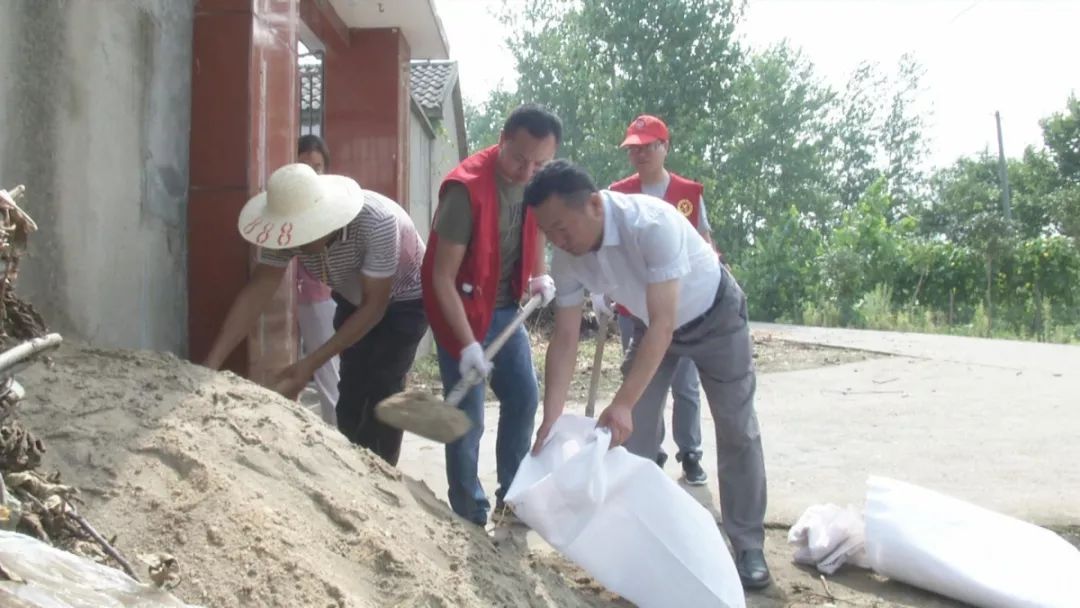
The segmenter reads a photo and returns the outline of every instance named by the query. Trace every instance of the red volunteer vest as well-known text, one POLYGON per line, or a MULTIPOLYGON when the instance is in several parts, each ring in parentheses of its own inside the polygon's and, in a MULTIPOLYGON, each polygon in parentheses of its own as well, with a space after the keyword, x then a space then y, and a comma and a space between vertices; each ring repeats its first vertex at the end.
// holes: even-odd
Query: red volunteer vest
MULTIPOLYGON (((477 341, 482 343, 492 319, 500 275, 499 199, 495 178, 498 146, 492 146, 468 157, 447 175, 439 188, 440 199, 449 183, 457 182, 465 186, 469 193, 472 216, 471 237, 455 281, 470 326, 477 341)), ((434 257, 438 248, 438 236, 433 229, 429 236, 421 271, 424 309, 437 344, 448 351, 453 357, 458 358, 463 347, 446 320, 433 288, 434 257)), ((534 266, 536 242, 538 230, 535 218, 530 208, 526 208, 522 226, 521 255, 511 281, 511 291, 518 299, 523 295, 534 266)))
MULTIPOLYGON (((689 180, 669 171, 670 181, 667 189, 664 194, 663 199, 675 207, 696 229, 699 225, 700 215, 704 211, 701 207, 703 188, 702 184, 689 180)), ((609 189, 615 191, 628 194, 642 193, 641 182, 638 173, 611 184, 609 189)), ((622 305, 616 304, 615 309, 619 315, 627 316, 631 313, 622 305)))
MULTIPOLYGON (((669 171, 670 180, 667 190, 662 198, 675 207, 688 219, 695 228, 699 225, 700 215, 703 211, 700 204, 703 192, 702 184, 689 180, 669 171)), ((615 191, 628 194, 642 193, 641 182, 639 175, 635 174, 610 185, 609 189, 615 191)))

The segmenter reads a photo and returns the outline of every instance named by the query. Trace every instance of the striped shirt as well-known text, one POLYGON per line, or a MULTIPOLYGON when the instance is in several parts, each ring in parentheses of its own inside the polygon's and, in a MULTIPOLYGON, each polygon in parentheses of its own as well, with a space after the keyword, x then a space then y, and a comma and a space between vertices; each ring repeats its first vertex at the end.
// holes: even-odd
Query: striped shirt
POLYGON ((364 205, 356 217, 340 230, 337 237, 322 253, 305 254, 298 248, 280 250, 258 249, 257 262, 283 268, 296 256, 306 270, 356 306, 362 305, 363 296, 360 275, 378 279, 392 277, 391 301, 418 300, 421 296, 420 268, 425 251, 425 246, 407 212, 393 200, 372 191, 364 190, 364 205))

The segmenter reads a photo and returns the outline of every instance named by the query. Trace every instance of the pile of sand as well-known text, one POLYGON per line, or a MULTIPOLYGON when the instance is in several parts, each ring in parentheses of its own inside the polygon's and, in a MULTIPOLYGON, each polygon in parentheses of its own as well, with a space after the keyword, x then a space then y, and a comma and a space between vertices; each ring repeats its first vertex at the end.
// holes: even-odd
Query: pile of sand
POLYGON ((509 542, 497 546, 484 531, 456 518, 424 485, 406 477, 365 450, 358 449, 297 404, 231 374, 218 374, 165 354, 94 350, 65 346, 48 366, 39 362, 19 375, 28 395, 20 407, 23 424, 44 438, 48 451, 42 468, 61 471, 64 481, 82 489, 86 504, 81 511, 130 559, 139 554, 170 553, 179 560, 182 582, 173 592, 186 601, 211 606, 313 607, 317 606, 602 606, 609 601, 585 581, 568 580, 561 568, 509 542))

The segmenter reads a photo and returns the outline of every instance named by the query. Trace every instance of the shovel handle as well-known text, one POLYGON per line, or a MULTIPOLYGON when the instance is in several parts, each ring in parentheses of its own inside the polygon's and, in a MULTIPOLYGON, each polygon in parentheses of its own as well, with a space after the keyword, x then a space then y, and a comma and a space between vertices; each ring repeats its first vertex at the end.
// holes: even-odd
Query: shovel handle
POLYGON ((584 414, 588 417, 593 417, 595 410, 595 406, 601 373, 604 350, 608 334, 610 319, 608 315, 600 314, 599 318, 598 335, 596 341, 596 349, 594 355, 587 402, 584 414))
MULTIPOLYGON (((495 339, 489 344, 484 353, 485 358, 488 363, 492 362, 495 356, 526 319, 540 306, 543 297, 539 294, 534 294, 511 321, 495 339)), ((472 387, 484 380, 482 375, 474 370, 470 370, 468 374, 461 378, 448 394, 445 400, 445 404, 456 407, 472 387)))

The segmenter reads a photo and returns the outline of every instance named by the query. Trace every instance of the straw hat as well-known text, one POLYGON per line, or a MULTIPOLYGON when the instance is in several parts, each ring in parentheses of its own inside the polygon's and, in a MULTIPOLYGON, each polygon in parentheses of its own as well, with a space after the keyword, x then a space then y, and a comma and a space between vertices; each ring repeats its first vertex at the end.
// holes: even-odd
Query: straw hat
POLYGON ((271 174, 265 191, 251 198, 241 210, 238 225, 241 235, 248 241, 266 249, 283 249, 301 246, 319 239, 346 225, 357 216, 364 204, 363 191, 353 179, 338 175, 318 175, 308 164, 296 163, 283 166, 271 174))

